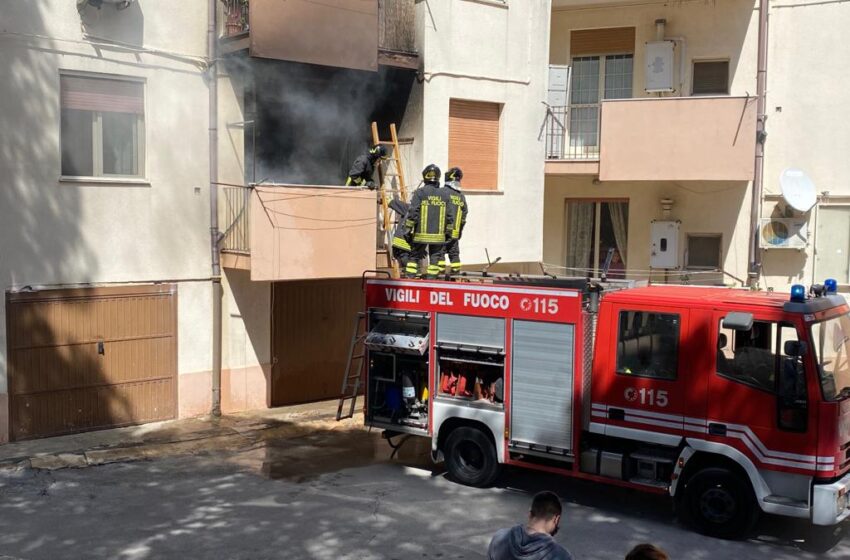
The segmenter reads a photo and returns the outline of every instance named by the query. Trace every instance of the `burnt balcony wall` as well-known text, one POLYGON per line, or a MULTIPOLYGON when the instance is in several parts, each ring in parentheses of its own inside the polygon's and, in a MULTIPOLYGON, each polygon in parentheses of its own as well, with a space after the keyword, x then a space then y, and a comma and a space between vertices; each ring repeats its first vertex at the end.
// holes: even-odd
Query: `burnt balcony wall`
POLYGON ((383 66, 376 72, 370 72, 298 63, 246 58, 240 62, 246 86, 245 119, 253 122, 253 128, 246 128, 245 157, 248 182, 325 185, 343 185, 353 158, 368 148, 371 141, 370 126, 372 121, 380 123, 382 137, 388 137, 389 123, 401 124, 415 78, 415 71, 383 66))

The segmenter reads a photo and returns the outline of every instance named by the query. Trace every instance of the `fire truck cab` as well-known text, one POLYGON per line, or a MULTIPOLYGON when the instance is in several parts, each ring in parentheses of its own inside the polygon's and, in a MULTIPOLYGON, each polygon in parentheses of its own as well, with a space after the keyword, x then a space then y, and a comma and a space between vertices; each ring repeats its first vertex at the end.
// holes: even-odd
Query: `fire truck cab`
POLYGON ((795 285, 791 295, 718 288, 675 286, 622 287, 569 279, 507 277, 474 282, 369 279, 366 286, 367 311, 365 423, 393 434, 406 433, 431 438, 433 458, 445 461, 449 476, 465 485, 484 486, 493 482, 503 463, 671 495, 680 511, 702 532, 731 539, 750 531, 760 511, 806 519, 815 525, 832 526, 850 517, 847 492, 850 487, 850 308, 829 282, 809 293, 795 285))

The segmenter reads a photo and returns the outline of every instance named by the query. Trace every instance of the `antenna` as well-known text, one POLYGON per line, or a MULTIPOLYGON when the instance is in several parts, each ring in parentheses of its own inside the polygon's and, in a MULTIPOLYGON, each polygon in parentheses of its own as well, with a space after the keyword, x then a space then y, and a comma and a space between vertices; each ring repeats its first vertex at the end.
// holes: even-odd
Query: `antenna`
POLYGON ((794 168, 788 168, 783 171, 780 176, 780 184, 783 198, 785 199, 789 206, 800 212, 806 213, 817 203, 817 197, 814 184, 805 172, 800 169, 794 168))

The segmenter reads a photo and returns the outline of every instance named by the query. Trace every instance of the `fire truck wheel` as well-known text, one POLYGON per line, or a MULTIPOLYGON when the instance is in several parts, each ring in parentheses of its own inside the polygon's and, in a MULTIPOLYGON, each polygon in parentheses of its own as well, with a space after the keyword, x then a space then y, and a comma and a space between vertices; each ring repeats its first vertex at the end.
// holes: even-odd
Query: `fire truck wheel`
POLYGON ((706 468, 693 475, 688 482, 685 491, 686 512, 690 520, 700 532, 710 536, 726 539, 744 538, 753 528, 758 518, 758 510, 750 484, 739 475, 725 468, 706 468))
POLYGON ((486 487, 494 481, 499 471, 499 465, 494 446, 490 440, 481 430, 470 427, 460 427, 451 432, 446 442, 445 449, 446 464, 449 475, 453 480, 466 485, 476 487, 486 487))

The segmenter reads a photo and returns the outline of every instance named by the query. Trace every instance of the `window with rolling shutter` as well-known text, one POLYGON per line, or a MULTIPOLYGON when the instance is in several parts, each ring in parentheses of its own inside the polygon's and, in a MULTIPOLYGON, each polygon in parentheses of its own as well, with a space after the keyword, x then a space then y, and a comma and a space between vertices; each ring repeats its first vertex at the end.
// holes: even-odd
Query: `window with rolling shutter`
POLYGON ((138 80, 62 74, 60 79, 61 133, 61 172, 63 176, 108 176, 139 177, 143 175, 144 149, 144 84, 138 80))
POLYGON ((499 146, 501 105, 497 103, 451 99, 450 103, 449 120, 449 167, 459 166, 463 171, 463 179, 462 184, 465 189, 498 190, 499 146))
POLYGON ((635 48, 635 27, 620 27, 612 28, 581 30, 572 30, 570 36, 570 53, 572 57, 583 55, 620 54, 633 53, 635 48))
POLYGON ((722 61, 694 61, 693 68, 693 74, 692 95, 727 95, 729 92, 729 60, 722 61))

